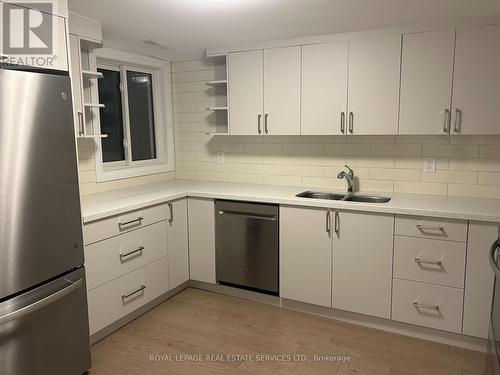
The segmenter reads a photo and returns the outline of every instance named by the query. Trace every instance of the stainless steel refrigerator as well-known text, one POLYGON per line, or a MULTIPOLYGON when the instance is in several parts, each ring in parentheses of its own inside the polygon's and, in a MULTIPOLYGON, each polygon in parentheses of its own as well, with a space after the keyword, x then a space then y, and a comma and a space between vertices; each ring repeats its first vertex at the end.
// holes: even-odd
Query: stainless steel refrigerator
POLYGON ((90 368, 90 349, 81 221, 75 140, 73 126, 70 80, 68 76, 1 68, 0 73, 0 373, 6 375, 80 375, 90 368))

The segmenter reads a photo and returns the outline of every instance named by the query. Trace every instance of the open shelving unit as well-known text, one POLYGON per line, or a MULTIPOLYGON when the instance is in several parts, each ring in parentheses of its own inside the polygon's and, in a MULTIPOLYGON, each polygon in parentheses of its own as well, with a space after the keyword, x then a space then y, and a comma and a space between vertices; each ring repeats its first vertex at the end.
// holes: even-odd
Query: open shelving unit
POLYGON ((215 67, 214 80, 207 82, 207 86, 209 86, 209 93, 213 98, 212 102, 214 104, 207 109, 211 112, 210 130, 206 134, 211 136, 222 135, 229 135, 228 118, 228 85, 226 60, 226 55, 221 55, 207 56, 207 59, 211 59, 215 67))
POLYGON ((75 126, 76 138, 81 139, 87 138, 94 139, 107 138, 106 134, 100 134, 99 111, 105 105, 98 102, 98 80, 104 77, 101 73, 97 71, 93 50, 104 47, 101 41, 94 40, 71 34, 70 38, 72 75, 73 79, 73 92, 75 111, 75 126))

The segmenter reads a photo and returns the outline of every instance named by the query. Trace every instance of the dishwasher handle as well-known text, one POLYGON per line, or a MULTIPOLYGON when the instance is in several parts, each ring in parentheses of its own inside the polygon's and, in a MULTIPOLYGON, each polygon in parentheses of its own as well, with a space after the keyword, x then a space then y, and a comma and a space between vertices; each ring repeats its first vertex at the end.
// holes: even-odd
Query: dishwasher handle
POLYGON ((247 218, 261 220, 276 221, 277 219, 276 215, 257 214, 253 213, 245 212, 241 211, 225 210, 218 210, 217 213, 219 215, 225 215, 242 216, 247 218))

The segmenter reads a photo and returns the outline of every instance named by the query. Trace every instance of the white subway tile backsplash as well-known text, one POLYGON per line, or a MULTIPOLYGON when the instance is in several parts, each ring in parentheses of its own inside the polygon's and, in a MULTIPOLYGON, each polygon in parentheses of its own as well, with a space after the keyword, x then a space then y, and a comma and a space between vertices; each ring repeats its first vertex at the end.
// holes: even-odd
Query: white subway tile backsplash
POLYGON ((353 168, 357 177, 356 186, 363 191, 433 194, 437 195, 474 196, 500 198, 500 136, 435 135, 341 136, 207 136, 206 132, 213 128, 216 117, 205 108, 216 102, 214 89, 206 85, 206 80, 214 78, 214 66, 207 59, 172 63, 174 114, 177 164, 176 178, 197 179, 249 183, 286 185, 329 190, 346 190, 346 181, 336 179, 346 163, 353 168), (424 161, 430 158, 436 158, 436 173, 423 173, 424 161), (217 164, 217 152, 225 152, 225 164, 217 164))

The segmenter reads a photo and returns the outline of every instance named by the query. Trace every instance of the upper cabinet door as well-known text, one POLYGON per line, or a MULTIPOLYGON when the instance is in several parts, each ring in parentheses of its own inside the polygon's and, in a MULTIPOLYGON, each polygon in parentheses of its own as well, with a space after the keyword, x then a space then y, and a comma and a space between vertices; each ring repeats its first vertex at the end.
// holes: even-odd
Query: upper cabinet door
POLYGON ((438 134, 449 133, 450 111, 452 85, 455 30, 428 32, 404 35, 403 39, 402 54, 401 93, 399 134, 438 134))
POLYGON ((263 78, 263 51, 261 50, 243 52, 229 53, 228 58, 229 111, 230 134, 235 135, 254 135, 263 134, 264 129, 263 106, 263 78))
POLYGON ((302 46, 302 100, 301 123, 301 135, 333 135, 346 134, 347 89, 348 59, 348 41, 309 45, 302 46))
POLYGON ((401 36, 389 36, 385 37, 355 40, 349 42, 349 118, 348 125, 349 134, 377 135, 382 134, 396 134, 398 129, 399 88, 400 84, 401 36))
POLYGON ((452 108, 453 112, 451 128, 453 133, 470 134, 500 134, 500 89, 500 25, 462 28, 457 30, 454 80, 453 87, 453 103, 452 108))
POLYGON ((301 46, 295 46, 293 47, 266 49, 264 52, 264 107, 265 111, 264 118, 264 134, 275 135, 300 135, 300 94, 301 58, 301 46))

